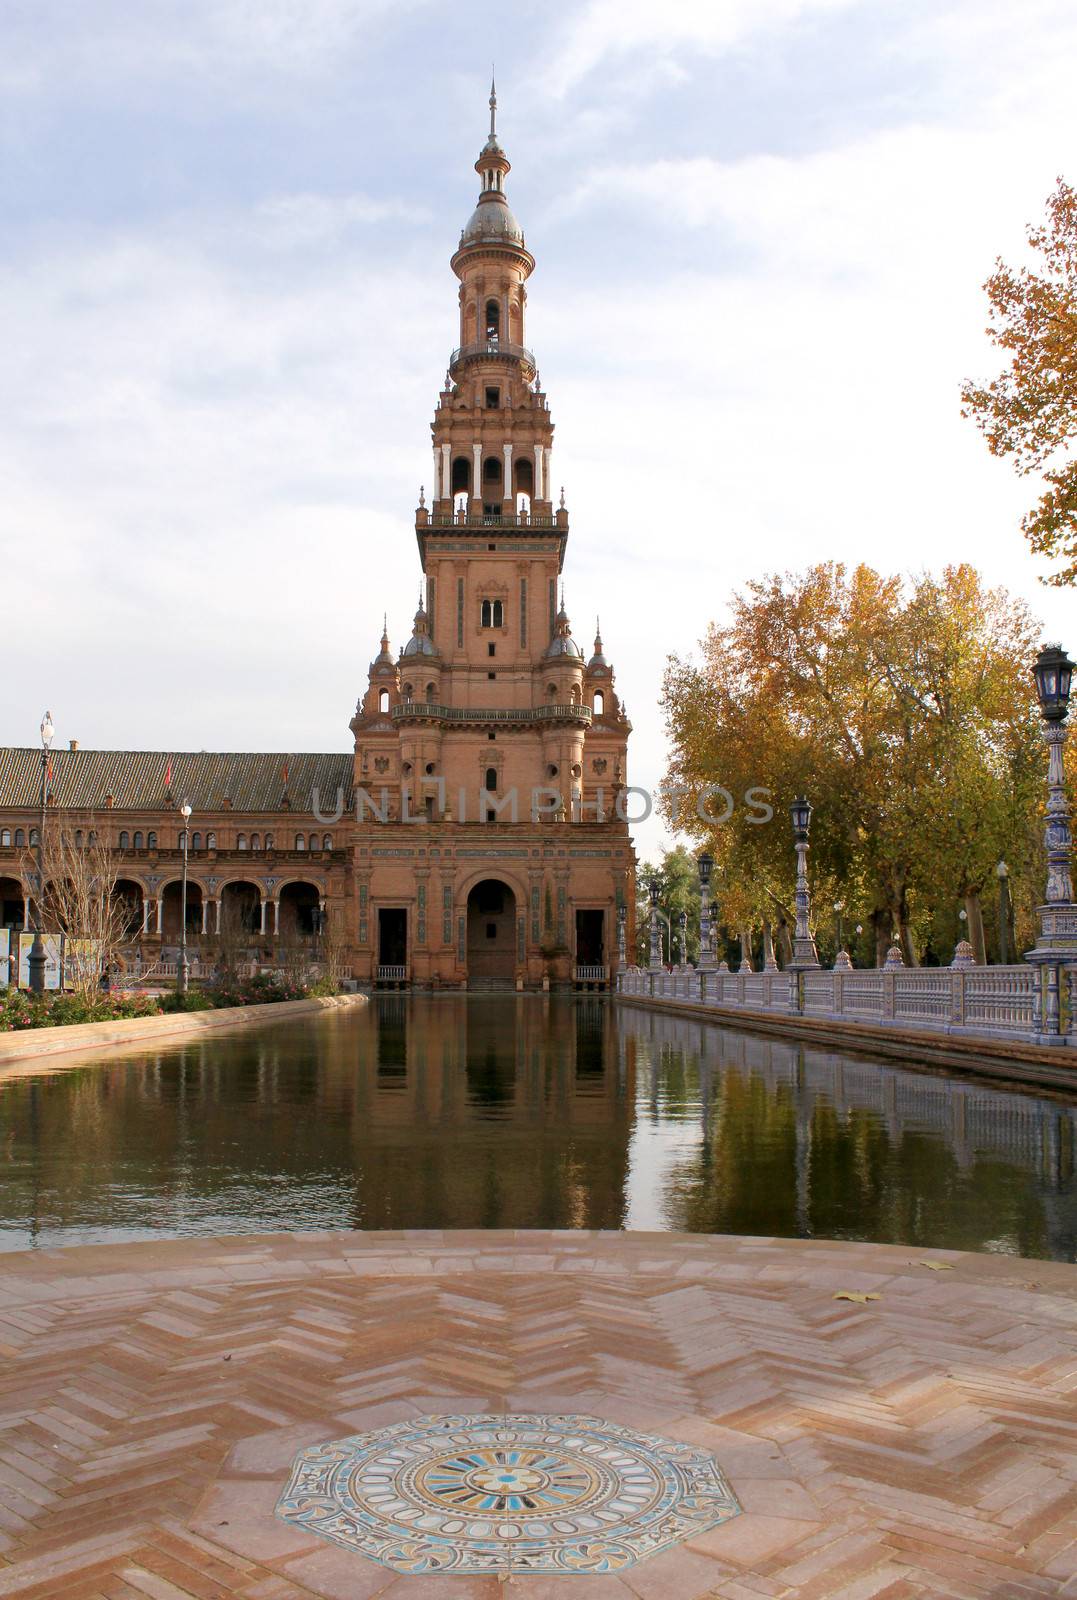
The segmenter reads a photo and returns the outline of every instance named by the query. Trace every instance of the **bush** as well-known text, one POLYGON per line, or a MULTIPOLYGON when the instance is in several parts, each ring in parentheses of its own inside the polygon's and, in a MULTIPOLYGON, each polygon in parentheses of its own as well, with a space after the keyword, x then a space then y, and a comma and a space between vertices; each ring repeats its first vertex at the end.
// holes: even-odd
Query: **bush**
POLYGON ((11 988, 0 991, 0 1031, 6 1031, 107 1021, 158 1014, 161 1008, 156 999, 148 995, 100 994, 89 1001, 74 993, 49 993, 39 996, 11 988))
POLYGON ((167 1014, 205 1011, 214 1008, 214 1000, 211 993, 201 989, 193 989, 183 993, 179 991, 168 991, 159 996, 159 1006, 161 1011, 167 1014))

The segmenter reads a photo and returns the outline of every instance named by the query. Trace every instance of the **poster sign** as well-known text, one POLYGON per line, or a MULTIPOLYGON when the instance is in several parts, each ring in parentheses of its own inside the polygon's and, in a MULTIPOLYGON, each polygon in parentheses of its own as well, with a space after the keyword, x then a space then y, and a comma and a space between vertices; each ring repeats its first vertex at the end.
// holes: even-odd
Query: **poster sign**
POLYGON ((64 942, 64 958, 65 984, 69 987, 83 987, 87 979, 99 981, 102 963, 102 941, 97 939, 86 939, 66 938, 64 942))
POLYGON ((11 956, 13 947, 12 938, 12 930, 8 928, 0 928, 0 989, 8 987, 13 975, 11 971, 11 956))
MULTIPOLYGON (((45 990, 59 991, 61 985, 61 969, 62 934, 42 934, 46 954, 45 983, 45 990)), ((31 932, 20 932, 19 937, 19 987, 29 989, 29 957, 35 935, 31 932)))

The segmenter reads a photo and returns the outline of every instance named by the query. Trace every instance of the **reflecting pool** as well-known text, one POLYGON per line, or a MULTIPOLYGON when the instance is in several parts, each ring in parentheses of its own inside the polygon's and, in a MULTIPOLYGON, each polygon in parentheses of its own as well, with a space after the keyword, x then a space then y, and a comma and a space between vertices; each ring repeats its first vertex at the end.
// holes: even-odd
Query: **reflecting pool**
POLYGON ((492 996, 388 996, 362 1008, 181 1045, 0 1074, 0 1249, 284 1229, 474 1227, 651 1229, 830 1237, 976 1249, 1073 1261, 1077 1255, 1077 1102, 896 1065, 590 999, 492 996))

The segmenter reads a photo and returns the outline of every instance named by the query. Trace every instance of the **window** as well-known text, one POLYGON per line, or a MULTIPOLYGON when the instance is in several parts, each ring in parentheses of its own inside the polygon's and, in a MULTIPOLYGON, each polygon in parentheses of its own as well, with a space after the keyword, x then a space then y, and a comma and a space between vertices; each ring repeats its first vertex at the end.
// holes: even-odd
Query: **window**
POLYGON ((36 846, 38 842, 38 832, 37 828, 31 828, 29 836, 29 842, 30 846, 36 846))
POLYGON ((136 831, 133 836, 133 848, 138 849, 144 848, 144 836, 140 831, 136 831))
POLYGON ((500 328, 500 305, 495 299, 487 301, 485 310, 486 338, 487 342, 495 343, 499 342, 500 328))
POLYGON ((551 703, 556 700, 557 690, 556 684, 551 683, 547 685, 547 695, 548 699, 551 703))
POLYGON ((490 767, 486 769, 485 778, 485 790, 492 792, 496 792, 498 785, 498 774, 496 768, 490 767))
POLYGON ((121 831, 119 835, 119 848, 125 850, 129 848, 130 842, 130 837, 128 831, 121 831))
POLYGON ((428 683, 426 686, 425 696, 427 705, 434 705, 436 698, 436 685, 433 683, 428 683))
POLYGON ((306 843, 304 835, 298 833, 295 837, 295 847, 296 851, 304 851, 306 847, 306 843))
POLYGON ((196 831, 191 836, 190 845, 191 851, 200 851, 202 847, 202 837, 201 833, 196 831))
POLYGON ((96 846, 98 837, 96 830, 90 830, 88 836, 88 845, 92 847, 96 846))
POLYGON ((515 462, 515 471, 516 489, 518 493, 524 494, 529 497, 533 494, 534 471, 532 462, 524 456, 515 462))
POLYGON ((216 850, 217 846, 216 836, 214 832, 208 832, 206 838, 206 847, 210 850, 216 850))
POLYGON ((269 851, 274 849, 274 839, 273 835, 267 833, 265 836, 264 845, 265 849, 269 851))
POLYGON ((465 456, 458 456, 452 461, 451 474, 451 492, 453 496, 460 494, 467 495, 470 491, 471 467, 470 460, 465 456))
POLYGON ((490 670, 487 674, 487 678, 492 681, 496 680, 496 672, 490 670))
POLYGON ((157 849, 157 833, 150 831, 147 836, 147 848, 152 849, 157 849))
POLYGON ((480 626, 484 628, 502 628, 504 624, 504 608, 503 601, 499 599, 482 599, 480 613, 480 626))
POLYGON ((496 456, 488 456, 484 462, 482 475, 484 487, 489 486, 499 487, 502 481, 502 464, 500 458, 496 456))
POLYGON ((311 851, 316 851, 318 848, 318 840, 316 835, 312 834, 309 840, 309 847, 311 851))
POLYGON ((496 644, 493 642, 488 642, 488 655, 492 657, 496 656, 496 644))
POLYGON ((332 835, 327 834, 323 836, 322 843, 322 848, 327 851, 332 850, 333 846, 332 835))
POLYGON ((604 714, 604 692, 600 690, 596 690, 593 697, 593 708, 595 716, 600 716, 604 714))
POLYGON ((10 847, 12 842, 11 831, 5 828, 0 834, 0 846, 5 847, 10 847))
POLYGON ((496 732, 490 731, 487 735, 488 741, 492 742, 496 741, 496 732))
POLYGON ((254 833, 251 837, 251 847, 252 851, 260 851, 261 847, 261 843, 260 834, 254 833))
POLYGON ((382 689, 379 694, 378 708, 380 713, 387 713, 390 708, 390 697, 388 689, 382 689))
POLYGON ((75 849, 83 849, 84 838, 82 830, 76 830, 74 837, 75 849))
POLYGON ((500 391, 498 387, 487 387, 485 390, 485 405, 486 409, 499 409, 500 391))
POLYGON ((18 827, 15 831, 15 835, 14 839, 15 847, 23 847, 25 844, 25 837, 24 830, 18 827))

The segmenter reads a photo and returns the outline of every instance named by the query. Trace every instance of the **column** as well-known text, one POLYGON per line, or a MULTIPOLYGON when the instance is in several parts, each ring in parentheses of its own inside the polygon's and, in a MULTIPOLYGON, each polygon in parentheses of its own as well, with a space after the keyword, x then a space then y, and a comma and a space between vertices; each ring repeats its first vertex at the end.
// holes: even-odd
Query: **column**
POLYGON ((546 498, 544 491, 544 477, 543 473, 544 451, 540 444, 536 444, 534 448, 535 464, 535 473, 534 496, 535 500, 542 500, 546 498))
POLYGON ((502 343, 506 345, 511 343, 510 297, 508 290, 503 294, 502 309, 502 343))
POLYGON ((158 937, 162 935, 163 917, 163 896, 156 899, 156 932, 158 937))
POLYGON ((260 923, 259 932, 262 937, 266 934, 266 914, 268 902, 263 896, 260 900, 260 923))
POLYGON ((272 901, 273 915, 273 935, 279 935, 279 900, 272 901))
POLYGON ((544 451, 544 467, 543 472, 544 498, 552 502, 552 469, 551 465, 552 455, 552 449, 548 447, 544 451))
POLYGON ((515 507, 515 497, 513 492, 512 475, 512 443, 503 444, 504 464, 503 498, 515 507))
POLYGON ((215 903, 216 910, 215 925, 215 933, 220 936, 221 930, 221 918, 222 900, 220 896, 215 903))
POLYGON ((472 497, 481 500, 483 491, 482 484, 482 446, 480 442, 475 442, 472 447, 473 453, 472 497))
POLYGON ((442 498, 441 475, 441 449, 437 446, 433 446, 433 468, 432 501, 433 505, 442 498))
POLYGON ((208 922, 209 900, 203 893, 202 902, 202 918, 201 931, 204 936, 208 931, 208 922))
POLYGON ((443 443, 441 447, 442 466, 441 479, 442 497, 448 499, 451 495, 451 471, 450 448, 449 443, 443 443))

